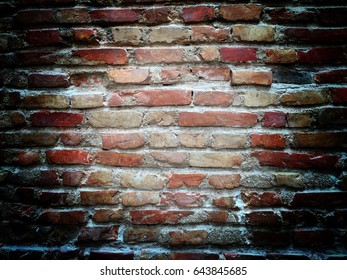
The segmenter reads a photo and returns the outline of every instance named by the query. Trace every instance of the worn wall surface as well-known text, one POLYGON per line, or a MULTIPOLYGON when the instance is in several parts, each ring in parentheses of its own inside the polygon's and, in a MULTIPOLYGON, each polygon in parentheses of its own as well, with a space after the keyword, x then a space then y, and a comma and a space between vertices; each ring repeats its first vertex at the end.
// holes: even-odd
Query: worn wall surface
POLYGON ((74 259, 280 259, 307 258, 316 259, 347 258, 346 128, 347 120, 347 7, 344 0, 242 1, 108 0, 14 0, 0 2, 0 61, 1 65, 0 146, 0 258, 5 259, 74 259))

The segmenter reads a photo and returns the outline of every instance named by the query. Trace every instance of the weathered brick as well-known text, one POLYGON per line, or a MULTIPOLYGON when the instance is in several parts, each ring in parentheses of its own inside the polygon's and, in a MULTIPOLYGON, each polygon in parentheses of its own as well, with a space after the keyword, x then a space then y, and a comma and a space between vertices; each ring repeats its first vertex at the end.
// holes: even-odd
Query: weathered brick
POLYGON ((284 136, 280 134, 252 134, 250 135, 251 141, 251 145, 254 147, 259 147, 273 149, 284 149, 286 146, 286 141, 284 136))
POLYGON ((220 208, 235 210, 239 210, 239 208, 236 204, 236 200, 235 197, 229 196, 225 197, 225 196, 222 197, 214 198, 212 202, 213 206, 220 208))
POLYGON ((92 217, 92 219, 96 222, 103 223, 114 222, 118 222, 122 220, 123 218, 123 210, 121 209, 116 210, 106 209, 96 209, 92 217))
POLYGON ((188 67, 182 67, 178 68, 165 68, 161 69, 161 79, 164 85, 174 84, 180 82, 188 81, 192 80, 192 78, 190 70, 188 67))
POLYGON ((80 144, 84 138, 82 134, 76 133, 62 133, 61 136, 61 140, 64 145, 69 146, 76 146, 80 144))
POLYGON ((99 38, 96 30, 91 28, 74 28, 73 31, 73 40, 79 43, 89 43, 98 44, 98 40, 99 38))
POLYGON ((144 135, 140 133, 116 133, 114 134, 102 134, 102 148, 105 149, 119 148, 122 149, 134 149, 142 147, 145 143, 144 135))
POLYGON ((174 125, 178 122, 176 121, 177 117, 177 113, 174 111, 151 111, 153 112, 148 112, 145 117, 145 120, 146 124, 150 125, 169 126, 174 125))
POLYGON ((214 7, 210 6, 197 6, 193 7, 189 7, 183 8, 182 13, 182 17, 185 23, 191 23, 209 21, 214 19, 215 17, 214 7))
POLYGON ((284 152, 256 151, 253 151, 251 155, 256 156, 261 166, 271 166, 291 168, 306 169, 316 169, 320 170, 338 169, 339 156, 335 155, 319 154, 290 153, 284 152))
POLYGON ((21 65, 51 65, 55 63, 57 59, 56 53, 51 51, 31 50, 26 50, 22 51, 17 51, 14 55, 14 60, 16 64, 21 65))
POLYGON ((157 25, 170 22, 170 8, 160 7, 161 8, 146 9, 145 12, 144 16, 146 24, 149 25, 157 25))
POLYGON ((303 180, 301 179, 303 179, 300 173, 286 172, 280 172, 276 173, 273 173, 276 183, 277 186, 281 186, 293 188, 299 188, 299 189, 304 187, 303 180))
POLYGON ((318 116, 318 122, 320 126, 328 127, 335 126, 342 126, 347 124, 347 108, 325 108, 320 111, 320 112, 318 116))
POLYGON ((85 185, 90 186, 111 186, 113 182, 113 180, 112 171, 108 170, 99 170, 97 171, 93 171, 90 173, 86 182, 85 185))
POLYGON ((114 205, 118 204, 118 195, 117 197, 118 191, 116 190, 99 190, 97 191, 82 191, 80 192, 80 196, 81 204, 84 205, 100 205, 98 204, 105 205, 114 205))
POLYGON ((295 63, 297 60, 297 54, 295 50, 293 49, 268 49, 265 51, 266 55, 266 61, 267 63, 278 64, 288 64, 295 63))
POLYGON ((116 226, 88 226, 82 228, 78 235, 78 241, 80 242, 101 241, 116 241, 118 238, 118 227, 116 226))
POLYGON ((175 193, 171 192, 163 192, 161 195, 160 204, 163 206, 174 206, 183 207, 187 208, 202 207, 204 203, 207 199, 207 196, 199 193, 194 192, 190 193, 176 192, 175 193))
POLYGON ((158 190, 163 189, 165 185, 167 180, 164 176, 153 174, 138 174, 126 172, 121 174, 121 186, 125 188, 131 188, 147 190, 158 190))
POLYGON ((200 54, 200 58, 201 56, 202 61, 210 62, 212 61, 216 61, 218 59, 219 55, 219 51, 217 47, 213 46, 209 46, 205 47, 201 47, 200 54))
POLYGON ((88 165, 92 163, 93 157, 93 156, 86 151, 76 150, 48 150, 50 151, 46 151, 46 156, 48 161, 52 163, 61 164, 69 164, 67 165, 75 164, 79 164, 88 165))
POLYGON ((246 42, 273 42, 275 39, 275 31, 274 27, 270 26, 245 25, 243 25, 237 24, 233 26, 232 33, 232 38, 237 41, 246 42))
POLYGON ((177 43, 184 44, 189 42, 190 40, 190 30, 186 28, 169 26, 171 27, 161 27, 153 28, 149 33, 149 42, 152 43, 156 43, 173 44, 177 43))
POLYGON ((297 53, 298 57, 298 61, 301 63, 314 64, 339 64, 347 62, 346 53, 346 51, 342 48, 331 48, 328 47, 324 48, 315 48, 304 51, 305 50, 299 50, 297 53))
POLYGON ((22 107, 28 109, 65 109, 69 108, 69 98, 63 95, 47 94, 43 94, 41 95, 32 95, 24 96, 22 104, 22 107))
POLYGON ((135 58, 137 62, 142 64, 151 63, 178 63, 183 62, 184 57, 184 53, 182 49, 174 48, 158 48, 144 49, 140 48, 135 50, 135 58))
POLYGON ((283 203, 281 197, 275 192, 261 192, 243 191, 241 194, 242 199, 245 204, 249 207, 278 207, 282 206, 283 203))
POLYGON ((271 71, 259 70, 232 70, 232 78, 231 80, 232 84, 239 85, 248 85, 246 84, 255 85, 262 85, 267 86, 272 84, 272 73, 271 71))
POLYGON ((98 22, 110 24, 119 23, 134 23, 139 21, 141 10, 137 9, 97 9, 92 11, 91 11, 90 15, 93 22, 98 22))
POLYGON ((116 111, 92 111, 88 120, 91 126, 99 128, 105 127, 120 128, 133 128, 140 127, 142 120, 143 114, 139 112, 116 111))
POLYGON ((255 4, 237 4, 233 5, 229 5, 221 6, 219 8, 219 16, 223 19, 229 21, 256 21, 260 19, 261 11, 262 13, 263 8, 261 5, 255 4))
POLYGON ((208 152, 204 153, 200 152, 193 152, 190 154, 189 165, 192 167, 197 167, 224 168, 232 168, 238 166, 242 163, 244 159, 242 155, 237 154, 223 153, 216 153, 208 152))
POLYGON ((9 150, 2 150, 0 153, 1 156, 0 163, 7 165, 29 166, 39 163, 40 157, 39 153, 38 152, 34 152, 18 151, 20 152, 9 150))
POLYGON ((112 28, 112 33, 114 41, 117 45, 138 45, 141 43, 142 33, 140 29, 136 27, 114 27, 116 28, 112 28))
POLYGON ((265 107, 271 105, 273 105, 276 101, 276 95, 272 93, 259 91, 249 91, 251 92, 246 92, 244 98, 244 105, 247 107, 265 107))
POLYGON ((74 24, 79 23, 89 23, 90 21, 90 16, 87 9, 85 8, 72 8, 70 9, 59 9, 56 14, 57 21, 60 23, 70 23, 74 24))
POLYGON ((124 238, 125 242, 130 243, 131 243, 154 242, 158 240, 159 234, 159 230, 156 228, 151 228, 143 227, 137 228, 139 227, 135 227, 133 228, 126 228, 124 234, 124 238))
POLYGON ((150 79, 150 73, 148 69, 132 68, 127 68, 123 69, 117 69, 109 70, 108 73, 109 78, 116 83, 123 84, 148 84, 150 79))
POLYGON ((206 243, 208 235, 208 233, 204 230, 196 230, 184 231, 178 230, 176 231, 170 231, 169 234, 169 243, 174 246, 193 245, 198 245, 206 243))
POLYGON ((280 101, 283 105, 292 106, 297 106, 314 105, 328 103, 329 101, 329 96, 327 91, 300 91, 298 92, 286 93, 281 96, 280 101))
POLYGON ((150 225, 161 224, 178 224, 183 222, 184 218, 191 216, 195 212, 191 211, 171 211, 149 210, 131 210, 130 212, 130 216, 132 223, 137 224, 146 224, 150 225))
POLYGON ((172 133, 151 133, 150 136, 150 147, 153 148, 170 148, 177 147, 178 145, 178 140, 176 135, 172 133))
POLYGON ((79 57, 84 61, 90 62, 98 64, 98 63, 116 65, 123 65, 128 63, 128 59, 127 52, 123 49, 116 49, 106 48, 102 49, 85 49, 73 50, 71 55, 79 57))
POLYGON ((84 114, 74 113, 60 112, 56 112, 40 111, 42 112, 38 112, 31 114, 30 118, 32 125, 32 126, 39 127, 75 127, 82 123, 82 122, 84 118, 84 114))
POLYGON ((211 81, 229 81, 230 79, 230 69, 228 68, 214 67, 193 67, 192 70, 193 75, 197 76, 200 79, 211 81))
POLYGON ((246 147, 247 139, 245 134, 213 134, 212 137, 211 147, 217 149, 237 149, 246 147))
POLYGON ((46 191, 42 191, 39 196, 39 200, 40 204, 47 206, 62 206, 67 205, 69 204, 67 198, 68 200, 68 193, 66 192, 58 192, 46 191))
POLYGON ((102 107, 103 105, 103 96, 100 94, 80 94, 76 95, 72 95, 71 98, 71 107, 77 109, 85 109, 102 107))
POLYGON ((240 186, 241 178, 242 177, 238 174, 235 174, 231 175, 214 175, 210 176, 208 182, 213 188, 220 189, 231 189, 236 188, 240 186))
POLYGON ((180 165, 184 164, 184 163, 188 157, 188 154, 183 152, 166 152, 158 151, 154 151, 150 153, 150 154, 153 159, 158 162, 165 163, 171 165, 180 165))
POLYGON ((307 113, 288 113, 287 117, 288 127, 292 127, 290 128, 297 127, 310 127, 312 121, 311 114, 307 113))
POLYGON ((63 174, 63 185, 72 187, 81 185, 82 184, 82 180, 85 174, 83 171, 65 171, 63 174))
POLYGON ((293 133, 293 147, 298 148, 333 148, 340 149, 346 147, 347 143, 347 133, 341 132, 322 132, 318 133, 293 133))
POLYGON ((139 166, 141 165, 143 160, 143 156, 140 154, 122 153, 106 151, 101 151, 96 154, 96 159, 97 163, 104 165, 114 166, 125 167, 132 167, 139 166))
POLYGON ((247 222, 249 225, 262 226, 280 226, 281 224, 280 216, 272 211, 256 211, 258 212, 254 212, 248 213, 246 215, 247 222))
POLYGON ((155 192, 152 192, 147 191, 143 192, 138 192, 124 193, 121 197, 123 207, 124 206, 128 206, 137 207, 147 205, 155 205, 159 204, 160 199, 159 198, 159 194, 155 192))
POLYGON ((13 128, 17 127, 21 127, 25 125, 26 123, 25 116, 20 112, 2 112, 4 113, 0 113, 0 129, 13 128))
POLYGON ((192 34, 191 39, 192 41, 201 42, 222 42, 228 40, 229 36, 229 30, 225 28, 214 28, 216 27, 205 25, 207 26, 192 26, 192 34))
POLYGON ((169 179, 168 184, 168 188, 173 189, 185 187, 192 188, 198 188, 206 176, 205 174, 177 174, 173 173, 175 174, 169 174, 168 177, 169 179))
POLYGON ((277 128, 281 127, 285 127, 286 125, 287 119, 286 121, 287 116, 285 113, 281 112, 267 112, 264 114, 263 121, 263 126, 266 127, 273 127, 277 128))
POLYGON ((184 133, 183 133, 182 133, 178 135, 180 145, 184 147, 195 148, 201 148, 206 147, 207 142, 207 138, 205 134, 184 133))
POLYGON ((240 113, 228 112, 208 111, 203 113, 193 112, 183 112, 179 113, 179 125, 182 126, 192 127, 193 126, 203 126, 201 127, 210 126, 219 126, 224 127, 222 126, 239 127, 249 127, 254 126, 257 122, 257 114, 251 113, 240 113))

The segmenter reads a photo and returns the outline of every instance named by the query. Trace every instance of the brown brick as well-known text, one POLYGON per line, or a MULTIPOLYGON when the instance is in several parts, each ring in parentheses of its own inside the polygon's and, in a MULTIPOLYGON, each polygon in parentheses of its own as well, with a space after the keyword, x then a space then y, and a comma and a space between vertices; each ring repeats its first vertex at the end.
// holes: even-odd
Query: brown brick
POLYGON ((128 68, 124 69, 119 69, 109 70, 108 73, 109 78, 116 83, 123 84, 148 84, 150 79, 150 74, 148 69, 131 68, 128 68))
POLYGON ((223 19, 229 21, 255 21, 260 19, 260 15, 263 9, 264 8, 260 5, 256 4, 234 4, 236 5, 231 5, 221 6, 219 9, 219 16, 223 19))
POLYGON ((217 189, 231 189, 236 188, 240 186, 241 176, 238 174, 234 174, 232 175, 212 175, 209 179, 208 181, 211 186, 217 189))
POLYGON ((275 31, 274 27, 270 26, 245 25, 240 25, 238 24, 233 26, 232 36, 234 40, 244 42, 273 42, 275 39, 275 31))
POLYGON ((107 205, 113 205, 118 204, 118 195, 117 197, 118 191, 116 190, 102 190, 98 191, 81 191, 80 194, 81 204, 84 205, 100 205, 98 204, 107 205))
POLYGON ((225 28, 214 28, 216 27, 205 25, 207 26, 192 26, 192 35, 191 39, 192 41, 201 42, 222 42, 228 40, 229 36, 229 30, 225 28))
POLYGON ((125 188, 131 188, 147 190, 158 190, 163 189, 166 183, 166 178, 160 175, 152 174, 138 174, 126 172, 121 174, 121 186, 125 188))
POLYGON ((182 12, 182 16, 185 23, 189 23, 202 22, 211 20, 215 18, 214 7, 210 6, 197 6, 193 7, 189 7, 183 8, 182 12))
POLYGON ((203 244, 207 242, 208 233, 204 230, 192 230, 190 231, 170 231, 169 234, 169 239, 170 237, 169 243, 172 245, 176 246, 197 245, 203 244))
POLYGON ((120 45, 138 45, 141 43, 142 35, 142 31, 137 27, 114 27, 116 28, 112 28, 112 33, 115 44, 120 45))
POLYGON ((212 137, 211 147, 217 149, 237 149, 246 147, 247 139, 245 134, 213 134, 212 137))
POLYGON ((199 167, 222 168, 232 168, 238 166, 242 163, 244 159, 241 155, 237 154, 223 153, 216 153, 208 152, 204 153, 200 152, 193 152, 190 154, 189 165, 192 167, 199 167))
POLYGON ((169 174, 168 178, 169 176, 168 188, 173 189, 184 187, 193 188, 197 188, 202 182, 206 176, 205 174, 177 174, 173 173, 175 174, 169 174))
POLYGON ((173 44, 177 43, 184 44, 189 42, 190 40, 190 30, 186 28, 179 27, 175 27, 169 26, 171 27, 161 27, 153 28, 149 33, 149 42, 152 43, 156 43, 173 44))
POLYGON ((24 96, 22 106, 27 109, 65 109, 69 108, 69 98, 65 96, 61 95, 49 94, 43 94, 41 95, 34 95, 24 96))
POLYGON ((184 57, 184 53, 182 49, 174 48, 161 48, 141 49, 141 48, 135 50, 135 57, 137 62, 142 64, 149 63, 178 63, 183 62, 184 57))
POLYGON ((248 85, 246 84, 253 85, 262 85, 267 86, 272 84, 272 73, 271 71, 259 70, 232 70, 232 84, 239 85, 248 85))
POLYGON ((102 107, 103 105, 103 96, 100 94, 80 94, 78 95, 72 95, 71 98, 71 106, 72 108, 81 109, 85 109, 102 107))

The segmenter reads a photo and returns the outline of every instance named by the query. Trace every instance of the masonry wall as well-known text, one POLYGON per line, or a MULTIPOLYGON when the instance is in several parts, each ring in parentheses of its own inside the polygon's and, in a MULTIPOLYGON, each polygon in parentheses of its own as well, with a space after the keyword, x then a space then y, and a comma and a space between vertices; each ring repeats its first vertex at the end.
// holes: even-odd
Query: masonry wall
POLYGON ((240 259, 324 259, 347 258, 346 128, 347 120, 347 8, 345 1, 298 0, 294 1, 211 1, 131 0, 18 0, 0 2, 1 96, 0 131, 0 258, 5 259, 240 259))

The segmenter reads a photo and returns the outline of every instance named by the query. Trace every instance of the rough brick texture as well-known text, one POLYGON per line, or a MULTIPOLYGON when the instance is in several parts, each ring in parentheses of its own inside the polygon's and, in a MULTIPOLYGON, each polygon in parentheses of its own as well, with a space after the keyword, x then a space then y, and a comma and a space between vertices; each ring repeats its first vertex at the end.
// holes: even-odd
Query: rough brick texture
POLYGON ((347 7, 343 0, 249 1, 105 0, 31 0, 2 1, 0 8, 0 259, 34 258, 39 259, 314 259, 346 258, 347 198, 347 106, 347 7))

